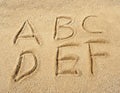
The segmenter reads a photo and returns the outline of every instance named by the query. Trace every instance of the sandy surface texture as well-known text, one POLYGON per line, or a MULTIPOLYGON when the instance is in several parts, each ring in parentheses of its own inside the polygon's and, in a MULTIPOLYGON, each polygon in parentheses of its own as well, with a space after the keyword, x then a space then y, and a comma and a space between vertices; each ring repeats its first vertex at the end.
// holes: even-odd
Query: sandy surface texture
POLYGON ((0 93, 120 93, 120 0, 0 0, 0 93))

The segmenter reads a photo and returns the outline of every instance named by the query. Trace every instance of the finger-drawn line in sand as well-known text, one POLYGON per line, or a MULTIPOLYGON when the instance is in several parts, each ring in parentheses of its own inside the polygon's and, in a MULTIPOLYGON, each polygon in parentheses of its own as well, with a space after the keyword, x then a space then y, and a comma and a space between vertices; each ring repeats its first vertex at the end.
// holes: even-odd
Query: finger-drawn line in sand
POLYGON ((86 42, 84 43, 98 43, 103 44, 108 43, 110 42, 104 39, 94 39, 96 40, 92 39, 90 40, 89 40, 86 42))
POLYGON ((107 43, 109 42, 103 39, 98 39, 100 40, 96 39, 98 40, 90 40, 84 43, 88 43, 88 46, 89 50, 88 48, 89 52, 90 64, 91 74, 94 75, 94 57, 99 56, 108 56, 108 53, 104 52, 105 53, 94 53, 93 55, 92 51, 91 46, 92 43, 96 43, 101 44, 107 43))
POLYGON ((36 70, 38 63, 37 62, 37 58, 33 52, 31 51, 25 51, 21 53, 19 59, 18 63, 15 70, 14 75, 12 77, 15 82, 16 82, 27 76, 31 74, 36 70), (34 58, 34 65, 31 70, 28 71, 22 75, 17 78, 16 78, 20 70, 23 59, 25 55, 26 55, 29 54, 34 58))
POLYGON ((25 21, 16 35, 14 39, 13 43, 16 44, 18 39, 21 38, 34 38, 39 45, 40 43, 38 39, 32 26, 30 22, 28 20, 26 21, 25 21), (22 33, 23 33, 25 28, 26 28, 27 25, 30 29, 31 33, 31 34, 26 35, 22 35, 22 33))
POLYGON ((71 24, 72 20, 72 19, 73 18, 64 16, 60 16, 56 18, 55 25, 55 30, 53 38, 56 40, 61 40, 69 38, 73 36, 74 34, 74 29, 68 25, 71 24), (60 38, 61 37, 57 37, 57 36, 59 29, 61 29, 62 28, 69 29, 71 32, 72 33, 68 35, 68 36, 60 38), (59 24, 60 19, 61 20, 67 20, 67 22, 63 24, 59 24))
POLYGON ((96 18, 98 16, 94 15, 90 15, 84 18, 82 23, 82 27, 85 31, 89 33, 93 33, 98 34, 103 32, 101 31, 94 31, 90 30, 85 27, 86 21, 90 18, 96 18))
POLYGON ((78 62, 79 58, 79 56, 75 55, 68 55, 64 57, 60 58, 59 57, 59 53, 61 48, 74 46, 78 46, 80 44, 73 43, 70 43, 62 45, 57 48, 56 62, 56 76, 59 74, 74 74, 78 75, 79 74, 78 70, 75 70, 75 67, 78 62), (60 71, 59 66, 60 62, 58 61, 70 61, 68 60, 75 61, 73 67, 71 69, 67 70, 66 70, 59 72, 60 71))

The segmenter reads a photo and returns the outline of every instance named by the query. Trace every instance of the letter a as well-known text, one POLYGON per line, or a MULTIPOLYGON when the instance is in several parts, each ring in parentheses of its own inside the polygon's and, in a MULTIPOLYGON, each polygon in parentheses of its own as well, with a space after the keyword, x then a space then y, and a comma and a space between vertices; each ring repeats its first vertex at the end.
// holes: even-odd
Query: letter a
POLYGON ((17 42, 19 38, 31 38, 35 39, 38 44, 40 44, 39 40, 38 39, 35 34, 34 30, 29 21, 27 21, 29 20, 25 21, 20 29, 14 39, 14 44, 16 44, 16 42, 17 42))

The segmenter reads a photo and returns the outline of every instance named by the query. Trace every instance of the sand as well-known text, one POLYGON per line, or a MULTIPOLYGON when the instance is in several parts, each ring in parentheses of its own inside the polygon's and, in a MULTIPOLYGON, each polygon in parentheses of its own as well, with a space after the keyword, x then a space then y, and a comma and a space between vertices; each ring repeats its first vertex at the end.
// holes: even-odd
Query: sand
POLYGON ((0 93, 120 93, 120 0, 0 0, 0 93))

